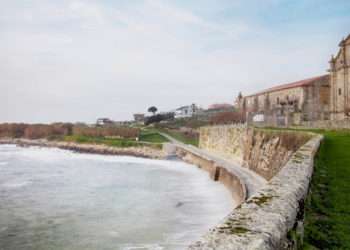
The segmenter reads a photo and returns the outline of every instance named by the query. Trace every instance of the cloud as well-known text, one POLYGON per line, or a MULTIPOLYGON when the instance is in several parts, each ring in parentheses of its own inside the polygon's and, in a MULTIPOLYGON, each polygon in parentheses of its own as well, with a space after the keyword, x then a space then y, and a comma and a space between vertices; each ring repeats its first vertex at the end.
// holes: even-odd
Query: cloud
POLYGON ((0 14, 0 88, 0 106, 9 108, 0 109, 0 121, 19 121, 46 122, 62 120, 69 121, 81 120, 90 122, 100 116, 106 116, 118 120, 131 118, 132 113, 145 111, 150 104, 156 105, 162 110, 172 109, 179 105, 196 102, 205 106, 213 102, 233 102, 236 92, 248 93, 275 83, 291 81, 325 72, 330 54, 336 50, 337 43, 344 31, 349 19, 343 16, 332 16, 324 21, 306 20, 302 25, 291 22, 285 31, 278 26, 262 21, 259 8, 270 9, 287 12, 282 1, 270 1, 267 6, 247 4, 242 1, 222 1, 222 5, 216 1, 206 0, 200 5, 189 2, 150 0, 120 1, 116 3, 105 1, 86 1, 65 0, 61 1, 28 1, 25 5, 20 1, 9 1, 3 4, 0 14), (330 28, 326 33, 324 27, 330 28))

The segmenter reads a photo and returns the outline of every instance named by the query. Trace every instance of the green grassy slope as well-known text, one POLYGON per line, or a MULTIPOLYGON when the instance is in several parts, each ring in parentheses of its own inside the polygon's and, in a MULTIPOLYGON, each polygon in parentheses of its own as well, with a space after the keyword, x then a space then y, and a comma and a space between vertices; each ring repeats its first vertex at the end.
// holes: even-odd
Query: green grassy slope
POLYGON ((160 149, 162 148, 162 144, 154 141, 154 137, 148 136, 147 137, 149 138, 143 138, 146 140, 142 141, 138 141, 129 139, 117 138, 113 138, 95 137, 78 135, 75 135, 71 136, 65 136, 64 141, 80 143, 93 144, 101 144, 109 146, 118 147, 130 147, 143 146, 147 146, 160 149))
POLYGON ((152 130, 148 130, 144 129, 146 130, 141 130, 140 136, 139 137, 139 141, 141 141, 153 143, 161 143, 168 142, 167 138, 166 138, 160 134, 156 131, 152 130))
POLYGON ((306 206, 305 229, 305 249, 350 249, 350 131, 344 131, 334 132, 328 131, 317 131, 325 135, 325 139, 321 146, 315 161, 315 166, 313 178, 311 184, 311 189, 306 206))
POLYGON ((190 144, 198 147, 199 143, 199 139, 197 138, 191 138, 186 136, 182 133, 178 131, 166 129, 163 129, 160 131, 166 134, 167 134, 177 140, 182 142, 186 144, 190 144))

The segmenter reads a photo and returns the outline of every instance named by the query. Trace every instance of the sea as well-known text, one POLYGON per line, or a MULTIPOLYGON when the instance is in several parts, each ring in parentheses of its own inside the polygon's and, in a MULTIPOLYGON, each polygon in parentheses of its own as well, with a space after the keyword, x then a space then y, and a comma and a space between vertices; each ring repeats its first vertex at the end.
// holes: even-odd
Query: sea
POLYGON ((208 173, 194 166, 179 160, 155 160, 124 156, 112 156, 76 153, 60 149, 33 147, 18 147, 14 145, 0 145, 0 250, 86 250, 99 249, 112 250, 184 249, 199 238, 228 215, 235 205, 230 193, 223 185, 210 179, 208 173))

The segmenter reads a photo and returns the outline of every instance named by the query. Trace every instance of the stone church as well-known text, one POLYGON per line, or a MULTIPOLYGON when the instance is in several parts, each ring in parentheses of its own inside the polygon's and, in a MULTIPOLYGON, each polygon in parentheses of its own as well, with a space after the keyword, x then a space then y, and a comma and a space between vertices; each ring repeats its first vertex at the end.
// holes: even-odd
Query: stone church
POLYGON ((331 58, 330 63, 330 70, 329 68, 330 76, 330 107, 331 119, 336 120, 340 120, 344 119, 349 116, 350 108, 350 51, 350 33, 347 38, 342 40, 339 45, 340 49, 336 56, 331 58))
POLYGON ((290 83, 280 85, 246 96, 239 95, 236 101, 236 105, 245 115, 248 123, 285 126, 288 125, 300 125, 306 121, 333 120, 345 120, 350 114, 350 77, 349 73, 350 59, 350 35, 345 39, 343 39, 339 45, 340 49, 336 57, 332 57, 330 64, 330 74, 314 77, 290 83))

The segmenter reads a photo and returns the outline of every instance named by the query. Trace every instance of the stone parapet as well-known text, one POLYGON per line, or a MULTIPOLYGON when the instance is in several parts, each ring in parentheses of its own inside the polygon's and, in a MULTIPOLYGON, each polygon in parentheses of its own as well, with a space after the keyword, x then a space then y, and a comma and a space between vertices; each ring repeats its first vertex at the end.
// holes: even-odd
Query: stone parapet
POLYGON ((302 125, 297 127, 298 128, 303 128, 310 129, 308 128, 320 129, 333 130, 350 129, 350 119, 348 118, 346 118, 342 120, 329 120, 309 121, 304 121, 300 124, 302 125))

